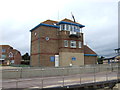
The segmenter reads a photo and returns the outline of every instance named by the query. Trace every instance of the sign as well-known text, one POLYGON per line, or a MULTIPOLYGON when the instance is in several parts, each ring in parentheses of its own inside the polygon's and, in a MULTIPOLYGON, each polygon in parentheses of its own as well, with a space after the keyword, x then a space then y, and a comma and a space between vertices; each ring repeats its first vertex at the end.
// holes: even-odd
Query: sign
POLYGON ((55 57, 53 56, 51 56, 50 59, 51 62, 54 62, 55 61, 55 57))
POLYGON ((75 61, 77 59, 74 57, 72 57, 72 60, 75 61))

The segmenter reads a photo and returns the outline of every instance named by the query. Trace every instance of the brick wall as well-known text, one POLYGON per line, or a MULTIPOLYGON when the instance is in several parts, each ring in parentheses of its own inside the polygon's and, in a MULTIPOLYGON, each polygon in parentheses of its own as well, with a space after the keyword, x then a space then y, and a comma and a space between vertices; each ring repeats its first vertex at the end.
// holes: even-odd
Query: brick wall
POLYGON ((56 28, 50 27, 40 26, 42 27, 37 28, 36 30, 32 31, 32 51, 31 56, 32 54, 31 59, 31 65, 33 66, 37 66, 35 65, 40 66, 54 66, 54 62, 51 62, 50 59, 51 56, 56 56, 54 55, 58 54, 58 30, 56 28), (35 35, 36 32, 36 37, 35 35), (38 58, 35 57, 37 56, 38 58))
POLYGON ((10 64, 11 61, 14 60, 14 63, 12 64, 21 64, 21 60, 22 60, 21 54, 18 50, 14 49, 12 49, 14 48, 8 45, 0 45, 1 49, 0 52, 1 50, 0 57, 1 59, 3 54, 4 55, 6 56, 4 59, 3 64, 6 64, 4 65, 9 64, 10 64), (4 51, 6 52, 2 52, 2 49, 6 50, 4 51), (10 58, 10 52, 12 56, 10 58))
POLYGON ((84 56, 84 59, 85 65, 90 64, 96 64, 97 62, 97 57, 95 56, 84 56))

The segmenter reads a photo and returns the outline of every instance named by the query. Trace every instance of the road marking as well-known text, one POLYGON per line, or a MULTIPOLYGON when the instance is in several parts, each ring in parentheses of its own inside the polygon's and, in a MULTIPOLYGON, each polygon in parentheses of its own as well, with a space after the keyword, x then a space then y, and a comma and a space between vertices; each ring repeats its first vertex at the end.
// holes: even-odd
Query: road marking
POLYGON ((38 86, 34 87, 30 87, 29 89, 41 88, 42 87, 36 87, 38 86))
POLYGON ((51 85, 43 87, 43 88, 47 88, 56 87, 62 87, 62 85, 58 84, 56 85, 51 85))
MULTIPOLYGON (((64 80, 64 83, 65 82, 69 82, 80 81, 80 78, 76 79, 70 79, 72 80, 68 79, 69 80, 64 80)), ((95 77, 95 81, 102 81, 106 80, 106 77, 101 77, 99 78, 98 79, 96 78, 95 77)), ((81 81, 84 81, 89 80, 94 81, 94 77, 92 78, 85 78, 83 79, 82 77, 81 81)), ((116 79, 116 77, 111 77, 110 80, 116 79)), ((63 82, 63 81, 57 81, 59 82, 63 82)), ((109 81, 109 76, 108 79, 109 81)))

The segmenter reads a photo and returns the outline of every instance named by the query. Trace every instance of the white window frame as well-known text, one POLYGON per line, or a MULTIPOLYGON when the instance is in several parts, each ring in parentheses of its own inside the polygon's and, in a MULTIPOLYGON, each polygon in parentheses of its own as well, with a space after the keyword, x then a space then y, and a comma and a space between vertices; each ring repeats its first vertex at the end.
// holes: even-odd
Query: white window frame
POLYGON ((9 57, 13 57, 13 53, 11 51, 9 54, 9 57))
POLYGON ((72 30, 71 29, 71 25, 68 25, 68 31, 72 30))
POLYGON ((83 42, 79 41, 79 48, 82 48, 82 43, 83 42))
POLYGON ((68 47, 68 40, 64 40, 64 47, 68 47))
POLYGON ((61 24, 61 30, 65 30, 65 24, 61 24))
POLYGON ((66 30, 69 31, 69 26, 70 25, 66 24, 66 30))
POLYGON ((5 59, 6 57, 6 55, 1 55, 2 59, 5 59))
POLYGON ((72 48, 76 48, 76 41, 72 40, 70 42, 70 47, 72 48))
POLYGON ((74 31, 75 26, 71 25, 70 35, 71 34, 76 34, 78 33, 74 31))
POLYGON ((11 60, 11 64, 14 64, 16 62, 13 60, 11 60))
POLYGON ((70 32, 72 32, 72 25, 70 25, 70 32))
POLYGON ((62 30, 62 26, 60 24, 60 32, 62 30))
POLYGON ((67 30, 66 25, 65 23, 64 25, 64 29, 62 30, 67 30))

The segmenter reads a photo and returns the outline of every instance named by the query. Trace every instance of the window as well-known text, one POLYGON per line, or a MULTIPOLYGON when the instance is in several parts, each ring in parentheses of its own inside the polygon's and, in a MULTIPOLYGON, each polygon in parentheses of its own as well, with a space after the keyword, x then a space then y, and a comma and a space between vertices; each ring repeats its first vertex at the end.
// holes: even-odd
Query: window
POLYGON ((5 59, 6 57, 6 55, 2 55, 2 59, 5 59))
POLYGON ((9 54, 9 57, 13 57, 13 53, 11 51, 9 54))
POLYGON ((72 26, 72 32, 74 32, 74 26, 72 26))
POLYGON ((79 48, 83 47, 82 46, 82 44, 80 40, 79 42, 79 48))
POLYGON ((70 45, 72 48, 76 48, 76 41, 74 41, 72 40, 70 44, 70 45))
POLYGON ((60 26, 60 30, 65 30, 65 25, 63 24, 61 25, 60 26))
POLYGON ((11 64, 14 64, 14 60, 11 60, 11 64))
POLYGON ((71 25, 68 25, 68 31, 70 31, 71 27, 71 25))
POLYGON ((70 29, 70 25, 67 25, 66 23, 66 30, 69 31, 70 29))
POLYGON ((64 47, 68 47, 68 41, 66 40, 64 40, 64 47))
POLYGON ((3 49, 2 48, 2 52, 5 52, 7 50, 3 49))
POLYGON ((70 31, 72 31, 72 25, 70 25, 70 31))
POLYGON ((67 26, 68 25, 64 24, 64 29, 62 30, 67 30, 67 26))

